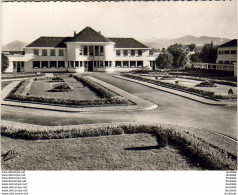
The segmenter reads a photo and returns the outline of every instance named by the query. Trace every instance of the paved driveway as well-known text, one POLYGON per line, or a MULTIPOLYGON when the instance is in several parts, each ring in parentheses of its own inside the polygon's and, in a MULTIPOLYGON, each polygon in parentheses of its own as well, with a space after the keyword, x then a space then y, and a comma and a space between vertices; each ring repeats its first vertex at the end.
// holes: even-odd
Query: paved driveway
POLYGON ((108 122, 122 122, 126 121, 141 122, 154 122, 181 125, 209 129, 216 131, 237 139, 237 121, 236 117, 237 115, 236 106, 213 106, 204 104, 178 96, 147 87, 133 82, 127 81, 112 77, 112 75, 104 73, 95 73, 90 75, 93 76, 116 86, 131 93, 148 100, 158 105, 157 109, 147 111, 121 112, 86 113, 72 113, 48 111, 24 108, 18 108, 7 106, 2 106, 2 119, 33 123, 44 125, 59 125, 99 123, 108 122))

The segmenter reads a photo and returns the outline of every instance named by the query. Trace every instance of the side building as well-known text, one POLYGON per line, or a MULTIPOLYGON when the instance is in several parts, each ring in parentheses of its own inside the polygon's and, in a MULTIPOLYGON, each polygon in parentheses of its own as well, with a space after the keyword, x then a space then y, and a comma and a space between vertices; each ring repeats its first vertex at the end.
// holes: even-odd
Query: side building
POLYGON ((110 72, 117 71, 129 71, 135 69, 148 67, 146 68, 152 69, 154 65, 154 61, 158 56, 158 54, 152 51, 149 47, 132 38, 106 38, 101 33, 96 31, 89 27, 84 29, 72 37, 40 37, 25 47, 23 52, 13 51, 12 52, 4 51, 9 60, 9 68, 4 72, 74 72, 97 71, 106 71, 110 72))
POLYGON ((235 39, 230 41, 229 41, 217 47, 217 58, 216 63, 209 63, 197 62, 193 62, 192 64, 195 68, 210 69, 222 71, 225 71, 234 72, 234 76, 237 77, 237 39, 235 39))

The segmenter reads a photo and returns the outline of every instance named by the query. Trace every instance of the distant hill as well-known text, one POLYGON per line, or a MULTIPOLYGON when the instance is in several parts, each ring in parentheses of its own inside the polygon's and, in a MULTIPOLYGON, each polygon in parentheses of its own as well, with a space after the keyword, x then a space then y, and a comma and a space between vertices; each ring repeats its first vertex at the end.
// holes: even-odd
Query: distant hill
POLYGON ((198 46, 202 46, 206 43, 210 43, 212 40, 214 45, 220 45, 226 42, 230 41, 230 39, 215 37, 211 37, 205 36, 197 37, 189 35, 175 39, 163 38, 156 38, 144 40, 141 40, 144 44, 150 47, 158 49, 158 48, 163 49, 161 48, 166 48, 171 45, 176 43, 187 44, 195 43, 198 46))
POLYGON ((23 46, 24 47, 29 43, 27 43, 20 41, 15 41, 11 42, 8 44, 2 46, 2 51, 21 51, 23 50, 23 46))

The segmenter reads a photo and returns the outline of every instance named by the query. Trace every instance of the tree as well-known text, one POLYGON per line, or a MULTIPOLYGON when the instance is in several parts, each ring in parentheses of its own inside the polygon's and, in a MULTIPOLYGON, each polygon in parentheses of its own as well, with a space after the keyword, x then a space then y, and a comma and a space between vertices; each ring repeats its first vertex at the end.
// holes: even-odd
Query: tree
POLYGON ((171 65, 173 61, 173 56, 168 52, 164 50, 162 50, 164 51, 160 54, 156 60, 156 66, 161 69, 167 68, 171 68, 171 65))
POLYGON ((202 62, 213 63, 215 63, 217 58, 217 46, 215 46, 214 47, 213 42, 209 43, 205 43, 202 48, 201 51, 200 56, 200 60, 201 58, 202 62))
POLYGON ((173 55, 173 61, 172 66, 175 68, 183 67, 184 66, 181 62, 181 58, 186 59, 184 56, 186 53, 187 55, 189 51, 188 47, 185 46, 181 44, 175 43, 177 44, 172 45, 167 48, 167 51, 173 55))
POLYGON ((1 71, 4 72, 9 66, 9 62, 7 56, 3 53, 2 52, 1 59, 1 71))

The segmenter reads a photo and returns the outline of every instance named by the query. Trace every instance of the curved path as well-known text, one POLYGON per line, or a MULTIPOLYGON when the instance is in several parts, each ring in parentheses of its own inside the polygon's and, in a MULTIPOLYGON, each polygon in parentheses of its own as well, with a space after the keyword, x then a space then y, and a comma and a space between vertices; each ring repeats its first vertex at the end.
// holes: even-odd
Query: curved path
POLYGON ((237 139, 237 106, 216 106, 204 104, 178 96, 151 88, 140 84, 115 78, 112 75, 104 73, 95 73, 90 75, 116 86, 122 89, 156 104, 160 106, 154 110, 144 111, 134 111, 130 112, 124 111, 118 111, 98 113, 73 113, 41 110, 35 109, 6 106, 2 106, 2 119, 7 120, 11 120, 28 123, 32 123, 44 125, 59 125, 100 123, 107 122, 124 122, 128 121, 135 122, 152 122, 181 125, 191 127, 210 129, 226 135, 235 139, 237 139))

